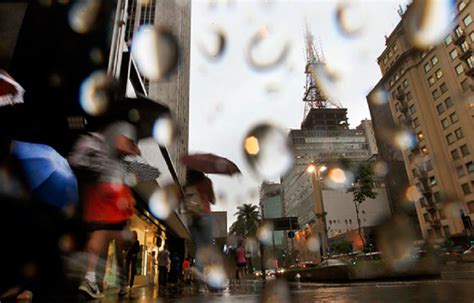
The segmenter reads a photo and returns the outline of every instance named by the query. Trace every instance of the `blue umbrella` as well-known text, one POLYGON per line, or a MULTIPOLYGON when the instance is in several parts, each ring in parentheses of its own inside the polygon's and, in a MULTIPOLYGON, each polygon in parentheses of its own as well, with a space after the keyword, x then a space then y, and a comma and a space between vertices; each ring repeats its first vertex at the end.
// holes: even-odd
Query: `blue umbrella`
POLYGON ((13 141, 12 153, 17 156, 20 161, 27 182, 35 197, 42 201, 59 208, 62 208, 68 205, 77 204, 78 200, 78 191, 77 180, 66 159, 64 158, 51 147, 47 145, 30 143, 18 141, 13 141))

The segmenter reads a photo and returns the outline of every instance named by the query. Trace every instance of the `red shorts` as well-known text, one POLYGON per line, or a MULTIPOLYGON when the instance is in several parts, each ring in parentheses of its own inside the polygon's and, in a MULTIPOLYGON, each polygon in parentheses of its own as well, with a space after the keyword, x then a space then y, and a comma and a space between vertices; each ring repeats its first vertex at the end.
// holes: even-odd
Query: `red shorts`
POLYGON ((102 223, 113 224, 125 222, 133 215, 133 210, 135 202, 130 188, 126 184, 103 183, 98 183, 100 184, 91 185, 87 187, 84 193, 83 216, 86 223, 102 223))

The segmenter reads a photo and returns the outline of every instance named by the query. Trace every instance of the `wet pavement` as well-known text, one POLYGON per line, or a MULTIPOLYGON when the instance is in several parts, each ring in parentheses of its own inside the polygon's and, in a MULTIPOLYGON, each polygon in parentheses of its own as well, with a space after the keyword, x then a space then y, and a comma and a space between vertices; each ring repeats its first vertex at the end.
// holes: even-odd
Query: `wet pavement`
MULTIPOLYGON (((300 302, 304 303, 315 302, 454 302, 474 302, 474 280, 431 280, 427 281, 389 282, 377 282, 342 284, 290 283, 291 295, 291 302, 300 302)), ((160 291, 156 288, 134 288, 130 297, 118 300, 116 293, 109 293, 101 302, 107 303, 112 302, 134 302, 145 303, 150 302, 171 303, 180 302, 191 303, 195 302, 218 303, 223 302, 227 303, 240 302, 275 302, 276 297, 264 299, 261 295, 264 285, 261 281, 249 281, 240 285, 234 285, 225 291, 200 294, 188 287, 177 291, 165 293, 160 291)), ((275 288, 269 293, 274 293, 279 290, 275 288)), ((268 284, 271 288, 276 285, 268 284)), ((279 302, 288 302, 284 299, 279 302)))

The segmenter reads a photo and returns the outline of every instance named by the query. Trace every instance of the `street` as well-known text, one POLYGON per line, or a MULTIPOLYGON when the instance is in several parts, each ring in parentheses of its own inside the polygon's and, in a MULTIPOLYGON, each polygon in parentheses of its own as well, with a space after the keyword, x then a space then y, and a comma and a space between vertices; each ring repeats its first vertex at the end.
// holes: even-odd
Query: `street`
MULTIPOLYGON (((342 284, 290 283, 291 295, 291 302, 400 302, 474 302, 474 280, 430 280, 428 281, 380 282, 342 284)), ((205 302, 209 303, 220 302, 275 302, 276 297, 268 298, 261 298, 263 283, 259 281, 249 281, 242 285, 233 287, 229 290, 218 293, 194 294, 184 291, 185 293, 161 297, 157 289, 145 288, 135 288, 132 292, 132 297, 118 301, 120 302, 166 302, 170 303, 177 302, 205 302)), ((116 294, 110 294, 100 302, 117 302, 116 294)), ((280 298, 282 302, 288 302, 284 298, 280 298)), ((272 289, 273 293, 281 289, 272 289)))

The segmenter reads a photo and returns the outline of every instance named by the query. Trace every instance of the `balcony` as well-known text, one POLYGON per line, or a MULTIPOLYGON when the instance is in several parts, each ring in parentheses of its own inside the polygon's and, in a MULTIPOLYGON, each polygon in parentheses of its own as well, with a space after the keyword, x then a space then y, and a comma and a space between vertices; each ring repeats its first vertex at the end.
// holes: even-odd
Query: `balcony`
POLYGON ((473 46, 471 45, 466 46, 468 47, 464 46, 461 47, 461 52, 459 58, 462 60, 467 60, 471 55, 472 57, 473 51, 473 46))
POLYGON ((466 35, 465 34, 462 30, 459 29, 455 31, 454 39, 453 40, 454 44, 459 45, 463 43, 466 39, 466 35))

